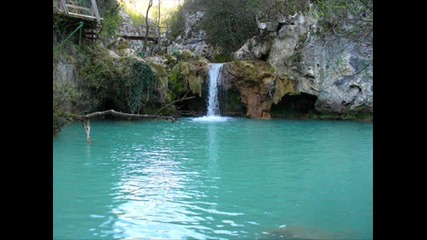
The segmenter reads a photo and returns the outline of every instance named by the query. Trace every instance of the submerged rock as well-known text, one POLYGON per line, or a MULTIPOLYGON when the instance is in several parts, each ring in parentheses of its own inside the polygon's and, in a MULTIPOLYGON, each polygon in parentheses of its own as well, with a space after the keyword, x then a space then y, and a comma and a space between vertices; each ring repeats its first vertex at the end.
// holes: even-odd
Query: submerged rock
POLYGON ((284 226, 270 231, 264 232, 257 237, 257 239, 277 239, 300 240, 316 240, 320 239, 324 240, 341 239, 339 240, 348 239, 357 239, 357 235, 355 233, 347 232, 333 232, 322 229, 299 226, 284 226))

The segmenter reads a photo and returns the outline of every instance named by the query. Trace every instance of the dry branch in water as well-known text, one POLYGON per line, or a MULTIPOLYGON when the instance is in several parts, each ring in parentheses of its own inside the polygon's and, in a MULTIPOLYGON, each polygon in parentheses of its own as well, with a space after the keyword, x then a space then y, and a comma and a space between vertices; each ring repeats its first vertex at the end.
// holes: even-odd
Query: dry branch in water
POLYGON ((89 114, 83 115, 72 115, 73 119, 77 120, 81 120, 86 133, 86 139, 88 144, 92 143, 91 142, 90 135, 90 119, 94 119, 105 116, 110 115, 128 119, 128 120, 135 119, 161 119, 170 120, 175 123, 175 118, 174 118, 170 116, 152 115, 144 114, 134 114, 119 112, 112 109, 108 110, 99 112, 94 112, 89 114))

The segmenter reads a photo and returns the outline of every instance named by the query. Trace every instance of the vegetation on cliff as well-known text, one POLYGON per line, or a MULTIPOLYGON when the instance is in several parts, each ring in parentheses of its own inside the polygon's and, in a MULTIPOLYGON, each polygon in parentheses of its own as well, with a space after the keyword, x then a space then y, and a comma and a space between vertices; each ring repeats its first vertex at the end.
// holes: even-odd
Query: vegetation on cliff
POLYGON ((308 12, 310 8, 310 4, 314 4, 323 30, 335 33, 337 37, 350 37, 358 41, 372 44, 373 5, 372 0, 265 0, 187 0, 178 10, 171 14, 168 20, 172 39, 176 38, 185 30, 185 12, 203 11, 204 15, 199 24, 201 28, 206 32, 208 42, 217 48, 217 50, 227 55, 229 55, 241 47, 246 40, 258 34, 257 21, 266 22, 270 17, 283 16, 291 16, 298 12, 302 13, 308 12))
MULTIPOLYGON (((118 13, 121 3, 114 0, 98 0, 101 15, 104 19, 96 42, 87 41, 82 35, 87 26, 78 22, 71 22, 57 14, 53 17, 53 127, 55 132, 71 120, 74 114, 83 114, 111 109, 127 113, 174 115, 179 109, 203 111, 205 105, 207 66, 209 62, 206 58, 186 50, 179 50, 156 56, 129 54, 129 43, 119 41, 119 26, 123 20, 118 13), (112 39, 117 49, 109 48, 112 39), (189 97, 191 102, 184 103, 189 97)), ((188 13, 203 12, 202 17, 197 24, 198 28, 205 31, 206 41, 214 47, 217 60, 230 62, 234 53, 248 40, 254 37, 260 39, 273 36, 265 36, 259 25, 279 16, 292 16, 298 13, 306 13, 315 9, 320 31, 314 32, 321 38, 325 32, 331 33, 337 38, 345 38, 366 45, 372 44, 372 0, 232 0, 187 0, 176 11, 170 14, 167 23, 169 40, 177 39, 185 30, 188 13)), ((297 80, 291 79, 285 74, 279 74, 265 62, 269 56, 267 52, 261 62, 232 61, 227 69, 230 80, 228 91, 229 97, 226 101, 232 112, 237 112, 246 107, 248 117, 269 118, 271 105, 280 103, 284 96, 299 94, 297 90, 297 80)), ((296 66, 305 59, 296 53, 287 64, 296 66)), ((315 112, 303 113, 307 116, 314 118, 329 118, 315 112)), ((285 24, 292 24, 280 19, 276 31, 285 24)), ((365 118, 365 116, 353 114, 355 118, 365 118)), ((301 39, 301 43, 307 40, 308 35, 301 39)))

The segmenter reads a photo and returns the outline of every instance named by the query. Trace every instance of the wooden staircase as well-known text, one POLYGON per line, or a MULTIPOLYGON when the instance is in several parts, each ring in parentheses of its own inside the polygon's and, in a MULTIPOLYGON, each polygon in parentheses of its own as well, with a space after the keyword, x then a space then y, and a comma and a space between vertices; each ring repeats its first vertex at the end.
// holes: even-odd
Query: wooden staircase
POLYGON ((89 40, 96 41, 98 37, 99 33, 99 28, 86 28, 84 29, 85 33, 85 38, 89 40))
POLYGON ((76 1, 70 0, 53 0, 58 2, 56 5, 56 9, 54 9, 55 12, 55 10, 59 13, 63 14, 69 17, 72 17, 81 19, 87 21, 96 21, 99 25, 103 19, 102 19, 99 14, 98 8, 96 2, 96 0, 91 0, 91 4, 90 8, 79 6, 77 5, 76 1))
POLYGON ((53 9, 54 13, 62 15, 66 17, 68 21, 78 25, 79 21, 84 23, 84 37, 89 40, 96 41, 98 37, 101 24, 102 18, 100 17, 97 5, 95 0, 90 0, 90 7, 84 6, 79 6, 76 0, 54 0, 54 7, 53 9))

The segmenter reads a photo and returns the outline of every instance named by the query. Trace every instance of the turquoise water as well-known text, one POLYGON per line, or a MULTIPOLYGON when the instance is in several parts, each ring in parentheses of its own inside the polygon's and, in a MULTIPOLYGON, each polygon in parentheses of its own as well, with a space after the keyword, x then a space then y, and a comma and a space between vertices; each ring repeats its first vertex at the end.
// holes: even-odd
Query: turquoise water
POLYGON ((87 145, 83 128, 80 123, 74 123, 64 128, 53 140, 53 239, 372 239, 373 225, 373 209, 372 124, 360 122, 272 120, 268 121, 233 118, 223 122, 196 122, 191 119, 181 119, 174 123, 166 121, 91 121, 91 145, 87 145))

